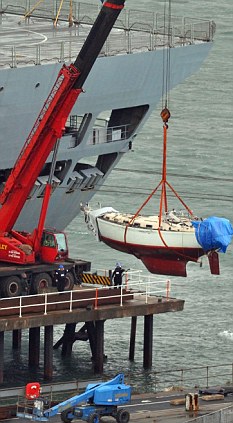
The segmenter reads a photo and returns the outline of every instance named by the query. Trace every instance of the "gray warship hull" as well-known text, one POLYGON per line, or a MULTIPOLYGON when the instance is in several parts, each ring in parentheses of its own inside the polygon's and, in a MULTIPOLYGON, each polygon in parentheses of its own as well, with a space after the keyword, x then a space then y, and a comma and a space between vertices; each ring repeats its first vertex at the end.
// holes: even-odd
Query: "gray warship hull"
MULTIPOLYGON (((47 218, 46 225, 63 229, 80 213, 80 203, 88 203, 104 182, 124 154, 130 151, 135 138, 161 99, 164 74, 164 51, 170 47, 170 90, 179 84, 198 70, 206 58, 212 46, 213 31, 210 23, 206 21, 189 24, 183 25, 178 34, 173 32, 172 42, 165 34, 165 30, 160 33, 157 27, 131 29, 130 38, 125 25, 119 22, 92 70, 83 88, 84 90, 73 109, 60 144, 53 184, 53 193, 47 218)), ((0 168, 0 183, 3 185, 38 115, 63 63, 73 61, 90 25, 80 18, 78 25, 68 28, 66 22, 62 21, 59 28, 53 29, 48 18, 36 15, 20 21, 15 9, 10 12, 9 7, 1 18, 0 33, 1 31, 2 55, 0 62, 0 143, 1 147, 0 168), (68 48, 64 43, 67 39, 68 48)), ((48 178, 51 161, 50 156, 29 197, 16 224, 16 229, 31 231, 38 219, 46 182, 48 178)), ((129 12, 126 11, 127 20, 129 24, 129 12)))

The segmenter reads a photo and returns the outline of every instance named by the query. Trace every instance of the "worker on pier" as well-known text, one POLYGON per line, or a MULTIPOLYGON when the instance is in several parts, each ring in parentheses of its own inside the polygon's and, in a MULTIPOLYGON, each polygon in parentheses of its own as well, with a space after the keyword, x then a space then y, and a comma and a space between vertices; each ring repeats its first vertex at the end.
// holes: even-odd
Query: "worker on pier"
POLYGON ((57 281, 57 288, 59 292, 60 292, 64 291, 66 283, 66 272, 67 274, 68 270, 66 270, 62 264, 60 264, 55 272, 55 276, 57 281))
POLYGON ((119 262, 118 263, 117 261, 116 266, 112 274, 112 280, 114 284, 115 287, 123 285, 122 284, 122 278, 124 271, 125 273, 125 268, 124 270, 119 262))

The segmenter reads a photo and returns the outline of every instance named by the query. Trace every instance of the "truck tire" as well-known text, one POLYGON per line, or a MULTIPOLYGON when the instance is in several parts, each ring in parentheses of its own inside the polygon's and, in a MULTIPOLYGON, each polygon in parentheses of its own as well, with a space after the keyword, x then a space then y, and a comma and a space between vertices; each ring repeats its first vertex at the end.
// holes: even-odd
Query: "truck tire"
POLYGON ((123 409, 119 409, 117 412, 116 419, 117 423, 128 423, 130 419, 130 415, 128 411, 123 409))
POLYGON ((46 292, 48 292, 48 289, 52 287, 52 280, 49 274, 47 273, 38 273, 34 278, 32 282, 31 291, 32 294, 40 294, 46 292))
POLYGON ((94 412, 90 414, 88 419, 88 423, 99 423, 100 419, 98 414, 94 412))
POLYGON ((73 419, 68 417, 69 414, 71 410, 67 409, 69 410, 65 410, 61 412, 61 420, 65 423, 70 423, 73 419))
POLYGON ((1 293, 2 297, 16 297, 21 295, 22 290, 21 281, 19 277, 15 276, 8 276, 10 277, 2 278, 1 279, 1 293))
POLYGON ((69 271, 66 275, 66 279, 64 289, 64 291, 69 291, 73 290, 74 284, 74 277, 72 273, 70 272, 69 271))

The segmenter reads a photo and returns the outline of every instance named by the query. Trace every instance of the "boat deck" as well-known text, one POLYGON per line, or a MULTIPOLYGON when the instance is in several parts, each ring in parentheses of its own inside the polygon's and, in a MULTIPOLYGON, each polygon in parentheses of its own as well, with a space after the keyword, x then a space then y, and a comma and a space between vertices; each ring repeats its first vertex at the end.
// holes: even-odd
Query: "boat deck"
MULTIPOLYGON (((139 228, 150 230, 158 230, 159 226, 159 216, 148 216, 138 215, 135 219, 133 214, 125 214, 117 213, 111 212, 113 213, 107 213, 103 216, 98 218, 113 223, 124 226, 129 225, 130 227, 139 228)), ((194 228, 192 225, 191 221, 188 217, 182 216, 178 216, 174 214, 169 214, 164 218, 163 218, 161 222, 160 229, 178 232, 182 231, 183 232, 189 232, 194 233, 194 228)))

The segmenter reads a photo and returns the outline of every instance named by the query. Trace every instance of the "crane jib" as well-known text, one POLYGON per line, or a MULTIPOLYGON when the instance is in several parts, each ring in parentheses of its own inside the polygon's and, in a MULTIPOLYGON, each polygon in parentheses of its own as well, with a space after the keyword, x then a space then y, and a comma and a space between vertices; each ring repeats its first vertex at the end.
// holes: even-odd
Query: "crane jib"
POLYGON ((124 5, 125 0, 111 0, 104 3, 89 33, 87 38, 74 63, 68 67, 63 66, 61 73, 58 77, 57 81, 51 91, 21 152, 0 196, 0 202, 2 206, 0 209, 0 232, 7 232, 11 231, 43 166, 52 150, 57 138, 61 137, 65 123, 78 96, 82 90, 83 85, 87 78, 118 16, 124 5))

